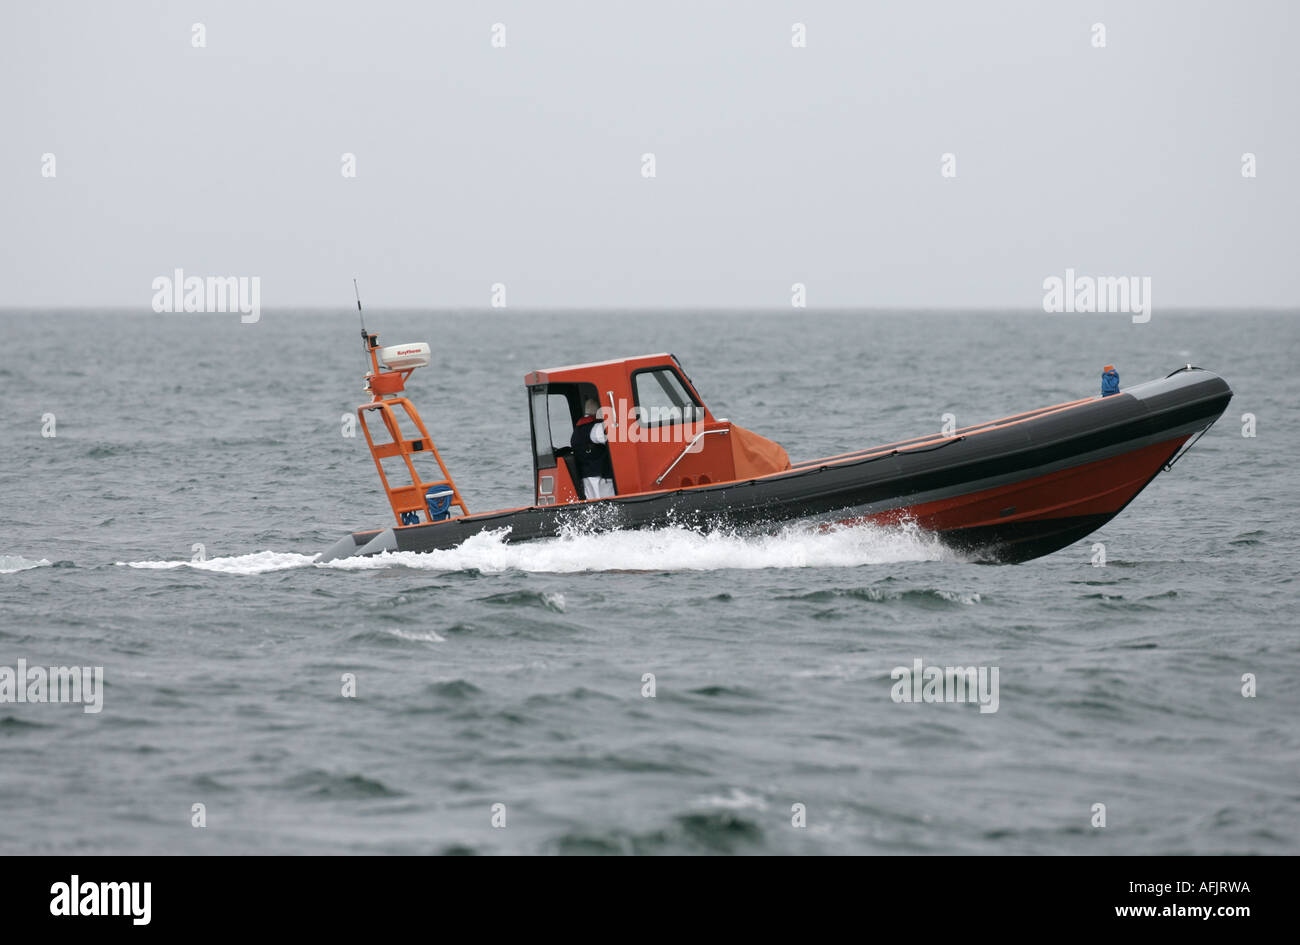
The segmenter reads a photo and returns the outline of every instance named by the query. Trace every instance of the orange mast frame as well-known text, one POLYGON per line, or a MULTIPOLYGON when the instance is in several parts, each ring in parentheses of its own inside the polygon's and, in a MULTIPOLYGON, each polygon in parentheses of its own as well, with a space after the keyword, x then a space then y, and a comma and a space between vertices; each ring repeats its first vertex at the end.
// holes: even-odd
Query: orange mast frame
POLYGON ((394 370, 381 367, 378 358, 378 333, 363 333, 371 365, 365 389, 373 395, 371 401, 357 407, 357 414, 380 478, 399 526, 420 524, 422 515, 425 522, 441 521, 449 517, 451 504, 457 506, 462 515, 469 515, 468 509, 414 405, 403 395, 405 381, 416 368, 412 367, 394 370), (385 471, 382 460, 400 455, 410 478, 410 485, 392 484, 385 471), (439 486, 450 489, 451 494, 446 516, 436 517, 425 497, 429 490, 439 486), (442 479, 423 480, 412 459, 418 453, 432 453, 441 473, 442 479), (391 442, 376 442, 366 421, 366 414, 378 412, 391 442), (397 413, 403 410, 419 432, 419 438, 405 438, 397 413))

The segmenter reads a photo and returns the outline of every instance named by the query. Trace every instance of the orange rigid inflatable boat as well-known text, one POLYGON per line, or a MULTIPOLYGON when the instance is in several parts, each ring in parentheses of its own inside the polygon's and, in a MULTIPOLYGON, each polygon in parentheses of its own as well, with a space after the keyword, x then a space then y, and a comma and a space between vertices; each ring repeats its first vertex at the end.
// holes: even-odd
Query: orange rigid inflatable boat
POLYGON ((356 411, 396 521, 392 526, 350 533, 319 555, 316 561, 400 551, 419 552, 450 548, 483 531, 502 531, 509 542, 555 537, 571 527, 610 531, 672 525, 764 532, 800 519, 825 524, 916 524, 971 559, 1014 564, 1050 553, 1087 535, 1109 521, 1223 413, 1233 393, 1222 377, 1189 365, 1165 377, 1119 391, 1117 374, 1105 393, 953 431, 793 464, 780 445, 712 413, 674 355, 656 354, 531 372, 525 376, 532 433, 534 496, 531 506, 471 514, 417 411, 403 393, 411 372, 429 362, 428 345, 379 346, 377 334, 361 332, 372 367, 366 378, 371 399, 356 411), (586 499, 569 443, 589 398, 600 403, 616 495, 586 499))

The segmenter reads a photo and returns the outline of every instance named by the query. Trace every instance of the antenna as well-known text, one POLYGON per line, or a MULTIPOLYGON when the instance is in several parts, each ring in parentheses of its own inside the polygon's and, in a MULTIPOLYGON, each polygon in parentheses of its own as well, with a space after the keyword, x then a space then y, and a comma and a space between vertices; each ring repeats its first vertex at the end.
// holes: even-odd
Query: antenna
POLYGON ((364 325, 364 316, 356 277, 353 280, 361 328, 361 333, 363 340, 363 355, 369 357, 370 341, 370 337, 364 325))

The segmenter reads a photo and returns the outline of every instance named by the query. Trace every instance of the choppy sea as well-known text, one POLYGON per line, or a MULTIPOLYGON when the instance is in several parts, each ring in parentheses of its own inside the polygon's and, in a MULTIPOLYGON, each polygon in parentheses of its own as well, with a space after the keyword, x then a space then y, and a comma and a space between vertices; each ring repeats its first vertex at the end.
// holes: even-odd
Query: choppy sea
POLYGON ((534 368, 671 350, 716 412, 779 441, 797 461, 938 430, 945 412, 964 425, 1094 393, 1103 364, 1115 363, 1126 386, 1192 363, 1224 375, 1236 393, 1225 417, 1101 532, 1049 557, 1014 567, 966 563, 919 533, 863 528, 824 533, 794 527, 764 538, 680 530, 580 535, 514 547, 485 534, 452 551, 315 565, 312 557, 346 532, 390 522, 363 439, 346 437, 343 419, 359 402, 363 363, 355 310, 267 311, 252 325, 236 316, 83 311, 0 312, 0 665, 103 667, 102 711, 72 704, 0 703, 0 853, 718 853, 1271 854, 1300 852, 1300 633, 1297 628, 1300 486, 1300 312, 1157 312, 1146 325, 1115 315, 955 312, 368 312, 385 343, 429 340, 435 360, 407 385, 472 511, 529 504, 531 466, 523 375, 534 368), (922 664, 998 668, 998 706, 894 702, 892 670, 922 664))

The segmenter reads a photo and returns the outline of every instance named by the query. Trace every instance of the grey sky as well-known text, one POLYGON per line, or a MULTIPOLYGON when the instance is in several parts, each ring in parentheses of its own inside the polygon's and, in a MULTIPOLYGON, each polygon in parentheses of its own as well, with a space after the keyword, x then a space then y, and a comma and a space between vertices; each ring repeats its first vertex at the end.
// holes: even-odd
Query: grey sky
POLYGON ((692 3, 40 2, 5 0, 1 34, 0 267, 5 305, 121 305, 149 309, 152 279, 163 274, 261 276, 263 306, 348 303, 355 274, 370 306, 487 306, 492 282, 506 283, 510 307, 789 307, 792 282, 806 283, 809 306, 1037 307, 1044 278, 1065 272, 1152 277, 1154 306, 1300 305, 1297 223, 1300 218, 1300 12, 1289 2, 696 2, 692 3), (1241 177, 1242 152, 1257 154, 1258 178, 1241 177), (807 24, 807 49, 791 47, 793 23, 807 24), (341 176, 342 153, 357 155, 356 179, 341 176), (642 178, 641 154, 654 152, 657 177, 642 178), (943 153, 956 155, 956 179, 940 176, 943 153), (491 47, 492 24, 505 23, 507 47, 491 47), (41 177, 41 156, 56 155, 57 178, 41 177), (190 45, 194 22, 206 25, 206 49, 190 45), (1106 25, 1106 48, 1091 45, 1094 22, 1106 25))

